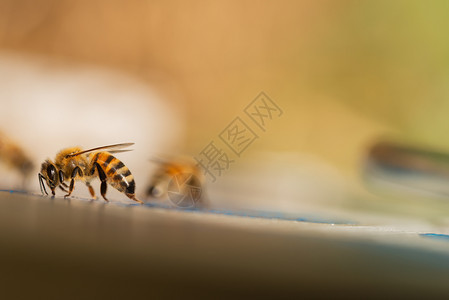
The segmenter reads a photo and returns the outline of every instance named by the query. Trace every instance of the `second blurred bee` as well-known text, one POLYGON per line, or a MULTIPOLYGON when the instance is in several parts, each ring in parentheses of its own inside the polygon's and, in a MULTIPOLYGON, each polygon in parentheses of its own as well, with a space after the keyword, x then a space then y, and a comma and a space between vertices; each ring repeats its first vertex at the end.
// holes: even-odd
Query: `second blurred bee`
POLYGON ((5 165, 10 168, 15 170, 21 175, 22 181, 22 187, 25 188, 30 174, 31 174, 34 167, 32 161, 26 152, 18 144, 5 134, 0 131, 0 161, 5 165))
POLYGON ((193 159, 185 157, 176 157, 178 158, 164 160, 160 159, 156 160, 158 166, 151 179, 147 191, 147 197, 155 199, 167 200, 175 207, 183 208, 204 207, 206 204, 204 193, 204 177, 201 171, 193 159))

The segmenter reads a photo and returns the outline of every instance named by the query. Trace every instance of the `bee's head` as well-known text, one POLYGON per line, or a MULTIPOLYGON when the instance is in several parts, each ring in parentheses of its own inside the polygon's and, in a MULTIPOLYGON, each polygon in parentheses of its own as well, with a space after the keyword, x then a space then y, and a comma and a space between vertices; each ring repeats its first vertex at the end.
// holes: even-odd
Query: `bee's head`
POLYGON ((39 174, 39 178, 42 191, 42 187, 46 194, 46 192, 45 187, 42 181, 42 179, 44 179, 51 190, 53 195, 55 194, 54 189, 55 191, 56 186, 58 186, 60 182, 59 181, 58 171, 56 167, 50 160, 46 160, 43 164, 42 162, 41 170, 39 174))
POLYGON ((163 191, 160 185, 154 184, 152 186, 151 184, 147 190, 147 196, 150 197, 155 198, 159 198, 163 196, 163 191))

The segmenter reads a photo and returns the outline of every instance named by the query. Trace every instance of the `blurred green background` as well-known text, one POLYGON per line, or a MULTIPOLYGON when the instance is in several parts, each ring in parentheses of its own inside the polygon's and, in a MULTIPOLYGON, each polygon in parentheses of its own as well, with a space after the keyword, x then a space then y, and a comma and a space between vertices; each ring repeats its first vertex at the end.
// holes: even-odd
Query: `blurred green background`
POLYGON ((249 150, 312 153, 349 175, 356 173, 367 145, 377 138, 386 135, 443 150, 449 150, 449 140, 445 138, 449 127, 447 115, 449 108, 449 45, 448 41, 449 3, 445 1, 183 1, 112 1, 0 0, 0 50, 35 54, 82 63, 91 63, 119 69, 138 77, 165 94, 166 99, 185 112, 187 123, 182 152, 197 153, 229 123, 261 91, 265 91, 284 111, 283 117, 270 125, 269 129, 249 150))

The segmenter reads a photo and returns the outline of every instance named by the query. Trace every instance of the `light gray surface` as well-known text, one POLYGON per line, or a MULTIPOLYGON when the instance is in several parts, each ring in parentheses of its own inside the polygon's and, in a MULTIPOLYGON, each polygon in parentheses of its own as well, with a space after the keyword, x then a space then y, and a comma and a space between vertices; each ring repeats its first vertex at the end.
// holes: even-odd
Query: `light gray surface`
POLYGON ((76 199, 68 200, 0 192, 0 254, 1 276, 0 280, 2 299, 23 298, 45 299, 86 298, 128 298, 132 296, 176 296, 180 297, 213 296, 245 296, 252 295, 277 297, 287 295, 341 296, 346 298, 364 296, 449 296, 449 256, 443 252, 424 248, 378 242, 380 239, 361 238, 360 234, 340 234, 321 226, 294 222, 209 214, 198 212, 184 212, 138 206, 128 206, 98 201, 89 202, 76 199))

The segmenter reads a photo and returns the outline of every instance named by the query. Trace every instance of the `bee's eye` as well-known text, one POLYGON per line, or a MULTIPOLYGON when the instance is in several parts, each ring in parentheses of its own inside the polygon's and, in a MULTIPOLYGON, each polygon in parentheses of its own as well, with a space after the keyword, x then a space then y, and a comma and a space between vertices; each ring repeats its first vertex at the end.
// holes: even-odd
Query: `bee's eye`
POLYGON ((53 165, 49 165, 47 168, 47 173, 49 178, 53 181, 57 180, 56 179, 56 169, 53 165))
POLYGON ((157 198, 161 196, 162 196, 162 191, 155 186, 151 186, 148 190, 147 194, 153 197, 157 198))

